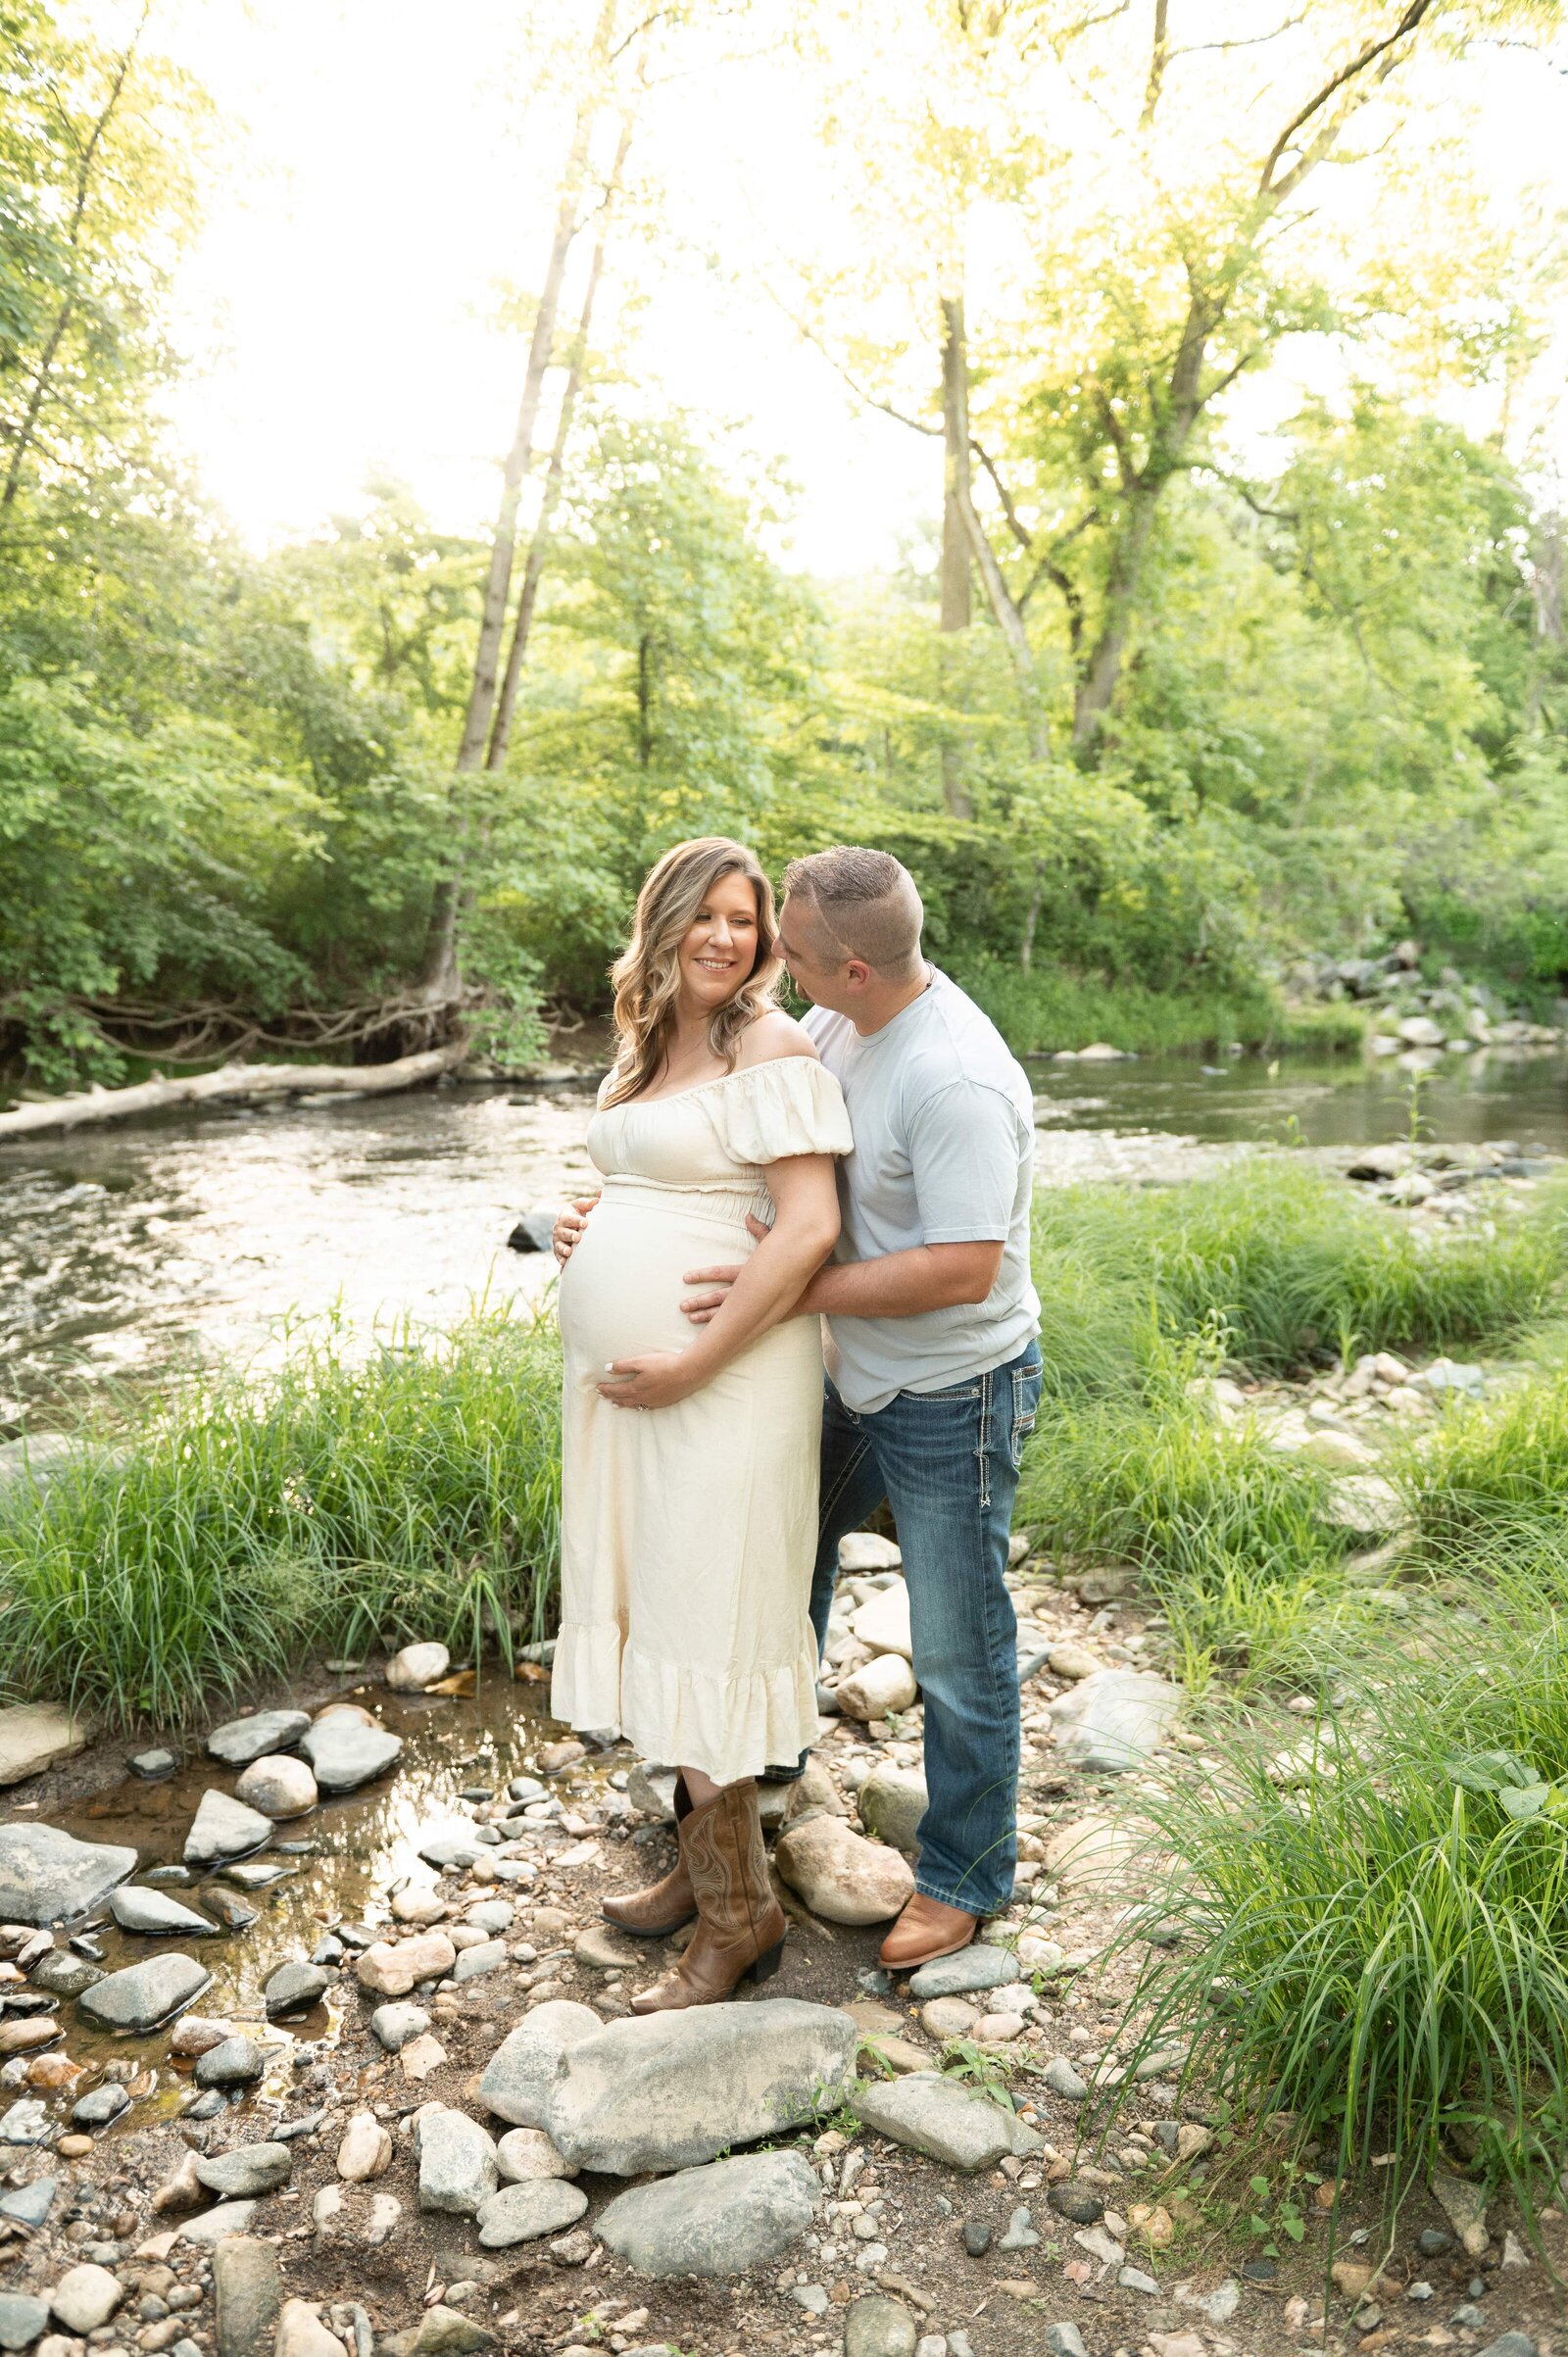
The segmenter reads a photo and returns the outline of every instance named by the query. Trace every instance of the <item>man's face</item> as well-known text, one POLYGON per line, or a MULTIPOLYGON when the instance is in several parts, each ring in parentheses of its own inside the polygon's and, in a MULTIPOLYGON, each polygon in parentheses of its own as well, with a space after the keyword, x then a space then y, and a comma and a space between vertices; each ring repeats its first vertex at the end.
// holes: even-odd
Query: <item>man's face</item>
POLYGON ((852 997, 849 965, 837 944, 827 935, 810 904, 786 897, 777 922, 776 947, 797 989, 810 1001, 833 1011, 847 1011, 852 997))

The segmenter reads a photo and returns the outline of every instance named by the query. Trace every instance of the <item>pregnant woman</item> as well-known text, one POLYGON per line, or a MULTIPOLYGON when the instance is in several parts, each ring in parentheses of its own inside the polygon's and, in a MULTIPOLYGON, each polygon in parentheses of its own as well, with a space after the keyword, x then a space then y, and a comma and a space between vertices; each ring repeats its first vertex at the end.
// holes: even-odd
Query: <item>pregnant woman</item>
POLYGON ((677 845, 661 859, 641 888, 630 944, 612 971, 619 1051, 587 1136, 604 1191, 563 1212, 555 1227, 564 1356, 563 1617, 555 1657, 552 1709, 578 1728, 623 1730, 648 1759, 677 1763, 678 1866, 655 1889, 605 1906, 615 1925, 644 1937, 663 1937, 697 1915, 698 1929, 676 1966, 632 2002, 638 2013, 713 2002, 776 1969, 786 1923, 768 1882, 754 1780, 769 1762, 791 1760, 816 1738, 816 1647, 808 1610, 816 1533, 822 1364, 818 1322, 790 1313, 839 1233, 834 1157, 853 1144, 843 1099, 804 1030, 776 1007, 780 975, 771 889, 753 853, 725 838, 677 845), (680 1310, 686 1270, 734 1258, 744 1266, 711 1322, 696 1332, 680 1310), (746 1226, 749 1212, 772 1223, 760 1243, 746 1226))

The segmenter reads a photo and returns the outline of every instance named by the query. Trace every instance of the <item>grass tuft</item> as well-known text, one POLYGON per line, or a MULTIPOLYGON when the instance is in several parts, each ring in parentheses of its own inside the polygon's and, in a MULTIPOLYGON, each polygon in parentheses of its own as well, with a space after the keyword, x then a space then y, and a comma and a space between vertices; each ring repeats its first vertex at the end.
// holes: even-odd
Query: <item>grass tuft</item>
POLYGON ((66 1696, 115 1725, 190 1723, 209 1699, 283 1674, 308 1646, 350 1651, 416 1637, 438 1637, 463 1653, 542 1630, 559 1559, 559 1343, 547 1317, 485 1315, 434 1342, 406 1325, 380 1337, 368 1361, 354 1360, 336 1324, 294 1329, 283 1368, 257 1387, 231 1381, 147 1404, 112 1453, 84 1452, 52 1482, 41 1507, 13 1488, 0 1514, 0 1686, 25 1694, 66 1696))

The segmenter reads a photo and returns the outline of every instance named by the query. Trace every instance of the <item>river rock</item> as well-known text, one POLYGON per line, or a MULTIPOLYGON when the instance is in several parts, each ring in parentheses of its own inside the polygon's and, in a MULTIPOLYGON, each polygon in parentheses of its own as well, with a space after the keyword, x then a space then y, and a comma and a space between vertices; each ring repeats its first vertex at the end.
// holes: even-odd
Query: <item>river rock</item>
POLYGON ((378 1940, 360 1954, 355 1963, 355 1977, 361 1987, 384 1997, 403 1997, 423 1981, 442 1979, 452 1971, 458 1953, 446 1934, 430 1930, 394 1943, 378 1940))
POLYGON ((1123 1772, 1139 1765, 1155 1750, 1181 1707, 1181 1691, 1161 1678, 1111 1668, 1087 1677, 1049 1706, 1058 1750, 1070 1764, 1098 1773, 1123 1772))
POLYGON ((910 2076, 895 2082, 872 2083, 856 2093, 856 2109, 864 2123, 899 2143, 969 2174, 992 2165, 1007 2153, 1021 2156, 1037 2147, 1041 2139, 989 2097, 930 2073, 910 2076))
POLYGON ((366 2182, 383 2175, 394 2157, 391 2135, 370 2113, 360 2112, 351 2119, 339 2145, 335 2164, 339 2178, 350 2183, 366 2182))
POLYGON ((562 2153, 581 2167, 622 2176, 678 2169, 710 2161, 728 2148, 784 2132, 838 2106, 853 2080, 858 2032, 849 2015, 835 2008, 782 1998, 759 2004, 731 2003, 614 2021, 568 2047, 549 2093, 542 2124, 562 2153))
POLYGON ((261 2048, 252 2040, 242 2036, 230 2036, 201 2054, 196 2061, 193 2075, 195 2083, 200 2088, 220 2088, 256 2083, 264 2074, 265 2058, 261 2048))
POLYGON ((860 1721, 878 1720, 912 1707, 918 1694, 911 1665, 900 1654, 889 1652, 880 1654, 840 1679, 836 1692, 842 1714, 860 1721))
POLYGON ((193 2060, 236 2035, 228 2021, 187 2014, 172 2031, 169 2041, 170 2055, 179 2059, 193 2060))
POLYGON ((913 2357, 917 2344, 917 2327, 909 2309, 900 2301, 884 2295, 869 2295, 853 2302, 845 2322, 844 2357, 913 2357))
POLYGON ((255 2238, 235 2236, 219 2241, 213 2251, 212 2270, 216 2308, 216 2357, 274 2357, 274 2342, 281 2305, 281 2272, 278 2252, 270 2243, 255 2238))
POLYGON ((14 2102, 0 2117, 0 2145, 12 2144, 22 2146, 40 2145, 48 2141, 53 2132, 46 2105, 36 2099, 24 2098, 14 2102))
POLYGON ((123 2086, 111 2080, 93 2088, 76 2100, 72 2109, 71 2118, 73 2127, 91 2133, 109 2125, 129 2107, 129 2098, 123 2086))
POLYGON ((292 2149, 287 2143, 267 2141, 238 2147, 218 2155, 196 2158, 196 2176, 202 2185, 224 2199, 257 2199, 277 2189, 288 2181, 292 2168, 292 2149))
POLYGON ((315 2305, 298 2298, 290 2298, 282 2303, 276 2332, 275 2357, 340 2357, 345 2343, 321 2321, 315 2305))
POLYGON ((471 2216, 499 2185, 495 2145, 488 2134, 465 2113, 444 2105, 430 2104, 419 2113, 416 2130, 419 2202, 423 2211, 471 2216))
POLYGON ((448 1675, 451 1667, 451 1654, 443 1644, 428 1642, 410 1645, 398 1651, 387 1664, 385 1678, 387 1686, 395 1692, 406 1693, 423 1692, 448 1675))
POLYGON ((901 1569, 903 1560, 901 1549, 896 1544, 876 1534, 862 1531, 849 1534, 840 1540, 838 1560, 841 1573, 851 1576, 901 1569))
POLYGON ((283 1753, 268 1753, 256 1759, 244 1770, 236 1785, 236 1800, 274 1820, 287 1820, 305 1814, 318 1805, 318 1793, 316 1779, 304 1761, 283 1753))
POLYGON ((215 1788, 204 1794, 184 1845, 183 1856, 187 1865, 204 1866, 220 1864, 253 1852, 270 1840, 273 1830, 270 1820, 215 1788))
POLYGON ((0 1825, 0 1921, 43 1928, 58 1927, 94 1908, 135 1870, 137 1854, 133 1847, 81 1841, 62 1830, 43 1825, 0 1825))
POLYGON ((851 1625, 853 1636, 875 1656, 888 1653, 900 1655, 906 1663, 912 1661, 909 1596, 906 1584, 900 1580, 877 1592, 855 1612, 851 1625))
POLYGON ((466 1923, 492 1936, 501 1936, 511 1929, 515 1919, 515 1909, 510 1901, 498 1898, 482 1900, 467 1908, 465 1918, 466 1923))
POLYGON ((219 1927, 186 1905, 160 1891, 132 1886, 116 1891, 110 1897, 111 1912, 122 1930, 147 1937, 206 1936, 217 1935, 219 1927))
POLYGON ((576 2169, 542 2131, 519 2126, 509 2131, 499 2139, 497 2150, 500 2175, 505 2183, 530 2183, 545 2179, 571 2178, 577 2174, 576 2169))
POLYGON ((454 1982, 460 1985, 488 1974, 505 1966, 509 1960, 507 1947, 503 1940, 493 1940, 466 1946, 458 1953, 453 1973, 454 1982))
POLYGON ((1484 2186, 1442 2170, 1434 2170, 1430 2182, 1433 2195, 1443 2209, 1467 2255, 1473 2259, 1483 2256, 1490 2240, 1484 2186))
POLYGON ((45 1701, 0 1706, 0 1789, 15 1785, 84 1749, 88 1740, 87 1727, 64 1704, 45 1701))
POLYGON ((316 2004, 332 1985, 334 1976, 317 1965, 291 1960, 276 1968, 264 1984, 263 1995, 269 2018, 278 2019, 303 2011, 316 2004))
MULTIPOLYGON (((43 2177, 0 2196, 0 2217, 32 2229, 41 2226, 47 2218, 58 2188, 58 2180, 53 2177, 43 2177)), ((7 2345, 0 2339, 0 2346, 7 2345)))
POLYGON ((417 2006, 404 2002, 391 2002, 376 2008, 369 2018, 369 2029, 387 2052, 396 2053, 429 2029, 431 2016, 417 2006))
POLYGON ((0 2291, 0 2350, 15 2351, 28 2348, 48 2329, 49 2311, 44 2301, 29 2294, 11 2291, 0 2291))
POLYGON ((781 1877, 814 1912, 828 1921, 849 1925, 872 1924, 896 1916, 914 1892, 914 1878, 902 1853, 856 1832, 845 1820, 825 1813, 789 1828, 777 1841, 774 1859, 781 1877))
POLYGON ((1117 1885, 1140 1856, 1143 1845, 1135 1833, 1112 1819, 1097 1815, 1087 1815, 1068 1824, 1055 1826, 1044 1839, 1044 1872, 1063 1890, 1105 1892, 1117 1885))
POLYGON ((85 2335, 108 2322, 123 2298, 123 2287, 117 2277, 101 2266, 85 2262, 69 2270, 49 2296, 53 2317, 73 2332, 85 2335))
POLYGON ((308 1713, 297 1710, 278 1709, 253 1713, 234 1719, 212 1731, 207 1742, 208 1753, 230 1766, 244 1768, 265 1754, 292 1750, 311 1724, 308 1713))
POLYGON ((472 1865, 480 1855, 484 1846, 477 1838, 477 1829, 470 1820, 457 1818, 442 1821, 420 1831, 416 1838, 417 1855, 427 1863, 439 1870, 461 1870, 472 1865))
POLYGON ((899 1851, 913 1854, 918 1850, 918 1827, 929 1802, 925 1778, 919 1770, 885 1762, 877 1764, 861 1787, 858 1798, 858 1813, 865 1831, 899 1851))
POLYGON ((910 1978, 910 1993, 918 2002, 1010 1986, 1020 1979, 1017 1959, 1010 1951, 978 1942, 920 1967, 910 1978))
POLYGON ((389 1769, 404 1749, 402 1739, 379 1727, 364 1727, 341 1719, 318 1720, 306 1735, 301 1746, 314 1769, 318 1785, 323 1792, 335 1793, 352 1791, 389 1769))
POLYGON ((28 1976, 30 1986, 43 1993, 74 1998, 105 1977, 103 1968, 63 1948, 51 1948, 30 1970, 28 1976))
POLYGON ((808 2161, 798 2152, 770 2152, 724 2159, 629 2190, 613 2199, 595 2222, 600 2238, 639 2273, 651 2277, 728 2278, 775 2260, 808 2231, 816 2213, 822 2190, 808 2161))
POLYGON ((1088 2084, 1065 2055, 1056 2055, 1050 2063, 1044 2075, 1045 2085, 1055 2094, 1067 2101, 1079 2102, 1087 2098, 1089 2090, 1088 2084))
POLYGON ((212 1974, 193 1957, 170 1951, 110 1974, 83 1992, 77 2001, 80 2012, 91 2020, 117 2031, 147 2032, 188 2007, 212 1983, 212 1974))
POLYGON ((576 2185, 558 2179, 509 2183, 481 2201, 476 2212, 480 2244, 486 2248, 504 2248, 564 2231, 584 2215, 588 2197, 576 2185))
POLYGON ((220 2203, 183 2224, 178 2230, 178 2238, 199 2247, 212 2248, 227 2235, 242 2235, 248 2233, 258 2203, 249 2198, 220 2203))
POLYGON ((599 2036, 605 2026, 600 2016, 584 2004, 557 1998, 538 2005, 508 2036, 494 2053, 479 2083, 478 2099, 490 2112, 515 2126, 538 2128, 544 2124, 549 2096, 564 2055, 584 2040, 599 2036))

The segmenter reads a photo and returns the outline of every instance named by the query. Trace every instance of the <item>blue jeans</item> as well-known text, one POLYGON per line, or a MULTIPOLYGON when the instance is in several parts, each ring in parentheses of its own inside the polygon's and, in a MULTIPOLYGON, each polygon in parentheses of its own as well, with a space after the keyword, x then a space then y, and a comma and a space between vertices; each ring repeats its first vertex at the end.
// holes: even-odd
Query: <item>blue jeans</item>
POLYGON ((838 1573, 838 1542, 886 1502, 896 1521, 910 1604, 914 1671, 924 1694, 924 1765, 930 1801, 918 1827, 917 1890, 946 1904, 984 1916, 1010 1904, 1016 1859, 1016 1793, 1020 1738, 1015 1613, 1004 1580, 1022 1448, 1035 1421, 1042 1382, 1040 1346, 1033 1341, 1014 1360, 954 1387, 931 1393, 901 1392, 881 1409, 859 1414, 847 1407, 830 1380, 826 1386, 821 1449, 819 1539, 810 1613, 821 1649, 838 1573))

